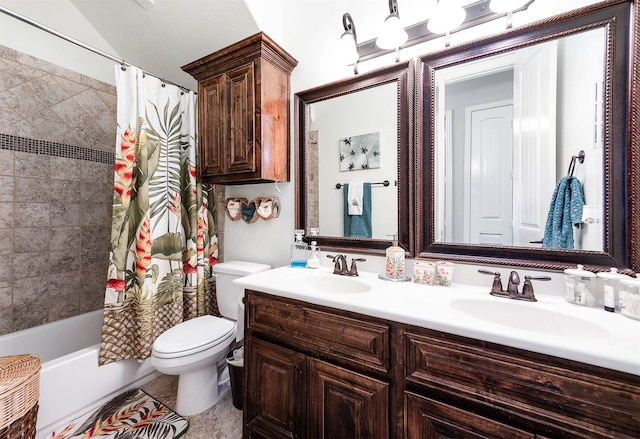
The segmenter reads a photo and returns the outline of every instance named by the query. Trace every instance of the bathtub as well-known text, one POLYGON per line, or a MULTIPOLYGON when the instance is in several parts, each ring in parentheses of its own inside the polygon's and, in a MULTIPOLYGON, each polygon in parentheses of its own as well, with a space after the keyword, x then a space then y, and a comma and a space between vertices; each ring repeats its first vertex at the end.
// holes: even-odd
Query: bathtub
POLYGON ((39 410, 37 421, 37 439, 47 438, 53 429, 97 407, 123 391, 131 388, 138 387, 159 375, 147 359, 141 362, 134 360, 126 360, 98 367, 98 359, 103 311, 99 310, 32 328, 0 336, 0 356, 27 353, 39 355, 42 361, 40 384, 39 410))

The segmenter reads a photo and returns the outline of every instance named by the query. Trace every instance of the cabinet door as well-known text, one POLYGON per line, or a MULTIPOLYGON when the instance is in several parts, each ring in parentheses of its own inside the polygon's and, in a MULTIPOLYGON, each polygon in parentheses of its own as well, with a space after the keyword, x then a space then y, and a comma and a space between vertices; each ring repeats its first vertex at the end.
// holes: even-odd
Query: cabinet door
POLYGON ((306 356, 284 348, 250 337, 247 341, 247 363, 250 367, 245 376, 247 385, 245 417, 244 421, 246 429, 245 436, 251 438, 267 438, 271 439, 286 438, 305 438, 305 418, 306 412, 305 399, 306 395, 304 379, 305 375, 306 356))
POLYGON ((225 99, 226 95, 225 91, 226 75, 219 75, 201 83, 199 89, 199 129, 200 137, 199 141, 201 146, 199 150, 200 171, 203 176, 222 175, 225 171, 225 165, 224 154, 227 136, 227 115, 225 99))
POLYGON ((255 122, 256 118, 254 76, 254 62, 232 70, 227 74, 229 95, 229 121, 226 172, 232 174, 249 172, 253 173, 256 169, 257 161, 255 139, 255 122))
POLYGON ((346 438, 355 439, 389 439, 389 384, 310 357, 308 362, 309 384, 308 417, 309 431, 308 438, 342 439, 346 438))
POLYGON ((466 438, 489 438, 534 439, 535 435, 455 407, 407 392, 405 392, 405 438, 411 439, 466 438))

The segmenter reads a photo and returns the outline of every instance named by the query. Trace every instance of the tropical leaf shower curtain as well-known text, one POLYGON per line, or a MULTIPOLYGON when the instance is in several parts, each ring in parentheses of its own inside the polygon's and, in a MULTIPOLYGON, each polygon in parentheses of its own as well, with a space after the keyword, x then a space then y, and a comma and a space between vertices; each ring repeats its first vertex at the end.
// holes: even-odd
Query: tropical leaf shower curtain
POLYGON ((210 267, 217 262, 217 241, 215 224, 213 187, 204 186, 196 181, 196 98, 193 92, 184 92, 177 87, 165 84, 134 67, 123 69, 116 66, 118 138, 116 148, 113 213, 109 265, 105 295, 104 317, 99 364, 104 364, 126 358, 142 359, 150 356, 153 341, 164 331, 186 319, 209 313, 215 313, 214 292, 208 283, 210 267))

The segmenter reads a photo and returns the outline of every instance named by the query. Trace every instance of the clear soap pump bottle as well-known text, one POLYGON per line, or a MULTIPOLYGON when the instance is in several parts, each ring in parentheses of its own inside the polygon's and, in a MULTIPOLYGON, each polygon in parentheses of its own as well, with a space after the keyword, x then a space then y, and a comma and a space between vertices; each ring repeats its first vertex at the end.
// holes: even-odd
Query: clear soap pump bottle
POLYGON ((290 263, 291 267, 303 267, 303 268, 307 266, 307 259, 310 253, 308 244, 303 241, 304 231, 303 229, 294 229, 295 238, 295 242, 291 246, 291 261, 290 263))

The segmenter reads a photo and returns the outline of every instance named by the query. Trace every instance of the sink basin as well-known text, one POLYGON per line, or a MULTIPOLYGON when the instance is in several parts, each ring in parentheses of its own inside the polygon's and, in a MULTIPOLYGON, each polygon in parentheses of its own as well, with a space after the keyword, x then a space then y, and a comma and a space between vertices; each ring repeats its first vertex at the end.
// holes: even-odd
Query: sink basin
POLYGON ((302 273, 289 276, 290 280, 295 282, 300 291, 315 293, 337 293, 341 294, 358 293, 363 293, 371 290, 369 285, 352 277, 348 277, 324 273, 302 273))
POLYGON ((507 299, 501 302, 477 299, 460 299, 451 302, 451 307, 457 311, 473 318, 482 320, 510 328, 558 336, 580 335, 582 337, 602 337, 609 336, 608 331, 600 325, 589 320, 569 314, 537 307, 537 303, 523 302, 507 299))

